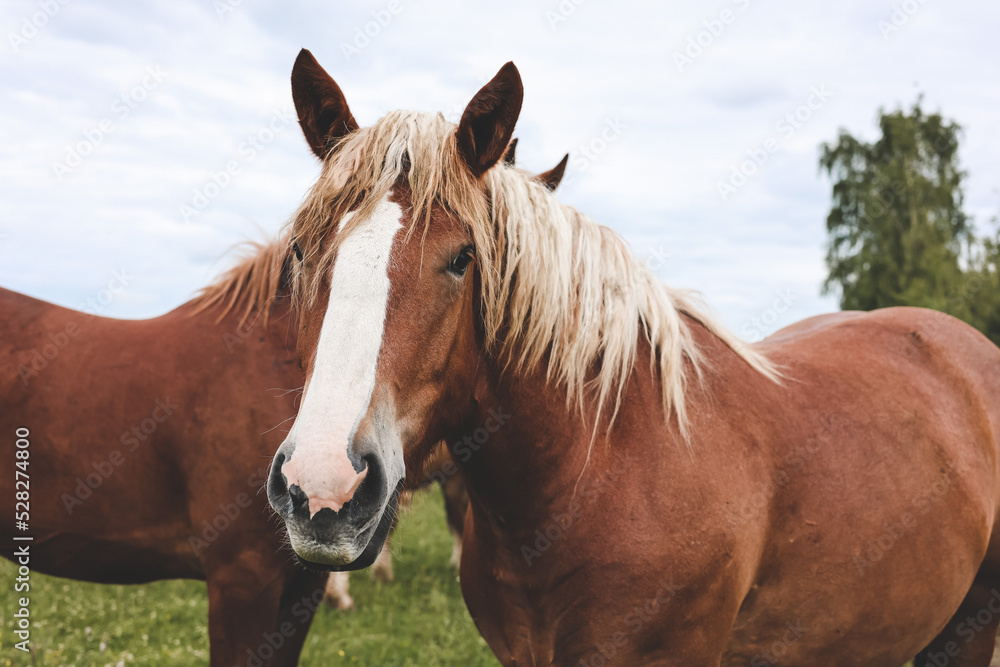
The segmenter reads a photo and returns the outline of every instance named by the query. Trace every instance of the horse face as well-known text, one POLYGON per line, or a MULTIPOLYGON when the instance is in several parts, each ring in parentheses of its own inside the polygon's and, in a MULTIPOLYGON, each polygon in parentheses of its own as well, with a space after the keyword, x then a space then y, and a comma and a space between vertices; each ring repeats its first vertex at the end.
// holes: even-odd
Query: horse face
POLYGON ((477 352, 474 309, 474 248, 460 225, 441 209, 435 209, 426 237, 406 234, 407 189, 403 184, 377 205, 371 217, 355 224, 350 234, 340 240, 335 260, 312 307, 301 311, 299 351, 307 379, 299 413, 273 464, 268 494, 274 507, 285 520, 293 548, 305 561, 337 567, 368 565, 380 549, 395 512, 395 497, 407 471, 406 460, 420 461, 446 426, 443 418, 469 399, 477 352))
MULTIPOLYGON (((315 298, 300 308, 299 356, 306 378, 300 410, 272 465, 267 492, 272 505, 285 522, 293 549, 307 563, 339 570, 363 568, 373 563, 393 522, 397 496, 408 471, 417 473, 432 444, 457 425, 464 409, 470 405, 479 350, 476 311, 476 247, 462 222, 435 203, 425 228, 422 220, 411 234, 410 193, 406 178, 400 178, 390 193, 375 204, 356 208, 329 226, 329 237, 321 240, 337 246, 327 274, 311 276, 320 286, 315 298), (366 211, 364 219, 353 219, 360 209, 366 211)), ((333 134, 357 127, 337 86, 305 51, 293 70, 293 94, 306 137, 318 156, 325 155, 333 134)), ((473 174, 484 172, 502 157, 514 125, 509 118, 509 129, 499 132, 483 127, 469 129, 469 142, 480 142, 465 154, 473 174)), ((318 270, 302 264, 299 271, 318 270)), ((458 148, 462 149, 460 125, 458 148)))

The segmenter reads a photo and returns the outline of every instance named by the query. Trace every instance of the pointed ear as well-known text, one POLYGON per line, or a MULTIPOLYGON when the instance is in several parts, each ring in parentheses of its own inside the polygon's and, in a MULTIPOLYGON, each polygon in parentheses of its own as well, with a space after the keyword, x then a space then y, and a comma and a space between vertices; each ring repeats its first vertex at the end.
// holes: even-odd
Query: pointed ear
POLYGON ((520 111, 523 95, 523 88, 519 74, 513 63, 509 62, 500 69, 497 75, 476 94, 464 111, 457 130, 457 144, 459 152, 475 177, 479 178, 502 158, 509 142, 520 111))
POLYGON ((518 138, 513 138, 508 146, 505 154, 503 159, 506 165, 510 166, 514 166, 516 162, 516 147, 518 142, 518 138))
POLYGON ((350 111, 341 89, 325 70, 318 63, 310 51, 302 48, 294 64, 291 77, 293 102, 306 140, 313 151, 321 160, 326 158, 332 145, 336 140, 357 129, 358 125, 350 111))
POLYGON ((568 161, 569 156, 568 152, 555 167, 548 171, 537 174, 532 180, 540 183, 553 192, 558 186, 563 178, 568 161))

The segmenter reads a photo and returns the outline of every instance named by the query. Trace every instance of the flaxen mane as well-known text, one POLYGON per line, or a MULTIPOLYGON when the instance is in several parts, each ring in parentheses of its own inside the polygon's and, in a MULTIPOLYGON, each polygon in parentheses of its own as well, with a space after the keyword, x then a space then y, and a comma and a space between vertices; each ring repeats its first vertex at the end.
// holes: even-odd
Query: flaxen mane
POLYGON ((231 312, 238 312, 240 324, 247 321, 250 316, 259 312, 262 324, 267 325, 271 302, 283 291, 289 289, 288 263, 289 243, 284 234, 266 244, 248 241, 244 245, 249 249, 237 264, 225 272, 212 284, 202 289, 192 302, 195 307, 191 314, 196 314, 215 306, 221 306, 217 318, 218 322, 231 312))
POLYGON ((366 218, 404 174, 412 191, 411 231, 428 223, 431 204, 440 203, 466 223, 474 242, 481 277, 483 313, 488 346, 517 370, 536 366, 548 355, 549 378, 567 386, 569 402, 596 398, 599 413, 613 395, 611 423, 618 409, 624 384, 634 364, 641 336, 649 340, 653 351, 650 361, 661 379, 664 415, 676 414, 682 434, 687 435, 685 362, 690 362, 700 378, 703 359, 683 314, 692 315, 763 375, 777 380, 776 368, 761 354, 747 347, 697 307, 692 293, 665 287, 617 234, 559 201, 546 189, 513 167, 498 163, 478 182, 462 162, 456 147, 455 125, 437 114, 397 111, 343 138, 324 163, 323 171, 295 218, 292 232, 310 270, 293 278, 293 295, 308 302, 314 298, 335 254, 336 243, 321 243, 352 205, 360 205, 357 212, 337 235, 342 238, 366 218))

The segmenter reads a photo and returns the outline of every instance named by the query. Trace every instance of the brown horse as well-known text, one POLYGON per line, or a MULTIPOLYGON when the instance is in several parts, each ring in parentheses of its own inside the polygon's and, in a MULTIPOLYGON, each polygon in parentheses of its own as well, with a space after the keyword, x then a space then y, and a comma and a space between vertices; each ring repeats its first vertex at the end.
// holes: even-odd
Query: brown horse
MULTIPOLYGON (((229 667, 235 664, 295 665, 327 576, 295 567, 284 552, 284 536, 261 492, 271 455, 294 413, 303 378, 295 359, 295 321, 283 276, 288 242, 271 244, 240 264, 200 297, 163 316, 145 321, 124 321, 91 316, 0 289, 0 425, 12 442, 17 428, 29 432, 30 518, 28 531, 15 530, 12 512, 0 518, 0 534, 8 545, 13 535, 28 535, 31 569, 58 576, 101 583, 138 583, 167 578, 204 579, 208 586, 211 665, 229 667)), ((13 498, 14 474, 0 480, 0 494, 13 498)))
MULTIPOLYGON (((465 515, 470 501, 461 477, 448 449, 443 443, 439 443, 425 463, 418 487, 427 487, 437 482, 441 489, 448 526, 453 538, 453 548, 450 562, 457 567, 460 562, 465 515)), ((330 607, 348 611, 354 607, 353 600, 349 593, 348 572, 331 572, 327 585, 325 600, 330 607)), ((394 525, 380 553, 372 565, 372 574, 377 581, 388 582, 394 579, 390 541, 394 525)), ((569 156, 567 153, 551 170, 528 176, 553 192, 558 186, 564 175, 569 156)), ((504 158, 505 164, 515 166, 517 138, 510 142, 504 158)))
POLYGON ((399 488, 416 474, 434 442, 446 439, 472 497, 463 544, 461 583, 468 608, 493 652, 507 665, 898 665, 917 655, 917 665, 987 665, 1000 615, 1000 542, 994 537, 1000 493, 1000 350, 972 328, 943 315, 911 308, 820 316, 789 327, 754 349, 743 346, 695 305, 690 295, 662 286, 617 237, 501 162, 523 99, 519 75, 511 63, 473 97, 457 126, 435 115, 393 111, 371 127, 359 128, 336 82, 303 50, 292 72, 293 94, 306 139, 325 165, 294 222, 293 294, 300 305, 299 355, 307 376, 297 420, 274 458, 267 491, 301 560, 334 569, 362 568, 378 554, 399 488))

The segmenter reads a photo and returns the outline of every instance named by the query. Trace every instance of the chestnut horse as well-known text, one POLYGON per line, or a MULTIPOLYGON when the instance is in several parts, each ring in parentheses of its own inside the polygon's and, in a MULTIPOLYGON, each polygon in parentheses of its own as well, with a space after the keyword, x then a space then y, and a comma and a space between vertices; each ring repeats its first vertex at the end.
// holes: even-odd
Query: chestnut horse
MULTIPOLYGON (((0 289, 0 425, 11 443, 18 428, 29 432, 30 520, 27 533, 15 529, 13 512, 0 517, 0 536, 10 545, 12 535, 30 535, 30 563, 33 570, 58 576, 101 583, 139 583, 168 578, 204 579, 208 586, 211 665, 247 664, 295 665, 327 577, 289 564, 282 532, 261 492, 270 458, 295 410, 303 379, 295 358, 295 319, 283 278, 288 243, 273 243, 241 263, 198 298, 161 317, 135 322, 92 316, 0 289)), ((13 497, 14 474, 0 480, 3 497, 13 497)))
POLYGON ((417 473, 434 442, 447 440, 470 494, 460 572, 465 602, 490 648, 505 665, 897 665, 917 656, 916 665, 988 665, 1000 614, 1000 541, 994 538, 1000 494, 1000 349, 960 321, 926 310, 903 308, 815 317, 787 328, 754 348, 744 346, 700 309, 690 294, 664 287, 616 236, 501 162, 520 110, 523 89, 516 69, 509 63, 470 101, 457 126, 436 115, 398 111, 360 129, 339 87, 305 50, 292 71, 293 96, 307 142, 324 161, 322 174, 293 221, 293 295, 300 307, 299 354, 307 377, 300 410, 272 465, 267 493, 302 561, 340 571, 368 565, 380 550, 399 489, 417 473))
MULTIPOLYGON (((447 447, 443 443, 439 443, 425 462, 422 477, 416 484, 420 488, 430 486, 435 482, 439 484, 443 497, 446 520, 453 538, 452 565, 459 566, 465 517, 469 500, 464 484, 447 447)), ((349 594, 349 582, 347 572, 331 572, 326 589, 326 601, 331 607, 346 611, 353 608, 353 600, 349 594)), ((384 582, 394 580, 390 541, 388 537, 372 567, 372 571, 376 580, 384 582)), ((553 192, 559 185, 564 175, 569 156, 567 153, 556 166, 547 171, 532 175, 522 170, 530 178, 553 192)), ((504 155, 505 164, 515 166, 517 139, 513 138, 504 155)), ((389 534, 395 529, 395 524, 389 534)))

